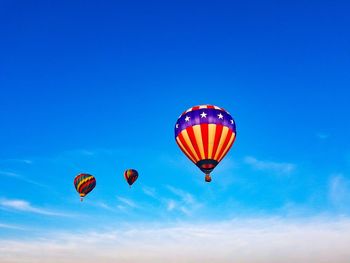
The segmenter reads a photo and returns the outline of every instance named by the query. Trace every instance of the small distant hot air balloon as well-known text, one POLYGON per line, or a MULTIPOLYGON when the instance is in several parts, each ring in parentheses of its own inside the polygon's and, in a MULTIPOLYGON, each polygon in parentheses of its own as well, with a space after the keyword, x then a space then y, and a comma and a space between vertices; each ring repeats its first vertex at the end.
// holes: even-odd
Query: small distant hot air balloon
POLYGON ((201 105, 190 108, 181 115, 178 119, 175 126, 175 138, 179 147, 183 152, 201 171, 205 173, 205 181, 210 183, 211 179, 210 174, 217 165, 223 159, 234 143, 236 136, 236 127, 235 122, 231 115, 225 110, 219 107, 212 105, 201 105))
POLYGON ((84 197, 93 190, 96 185, 96 180, 93 175, 83 173, 78 175, 77 175, 74 180, 74 185, 81 198, 81 201, 83 201, 83 197, 84 197))
POLYGON ((138 176, 138 172, 136 170, 132 169, 129 169, 124 172, 124 177, 131 188, 131 185, 137 180, 138 176))

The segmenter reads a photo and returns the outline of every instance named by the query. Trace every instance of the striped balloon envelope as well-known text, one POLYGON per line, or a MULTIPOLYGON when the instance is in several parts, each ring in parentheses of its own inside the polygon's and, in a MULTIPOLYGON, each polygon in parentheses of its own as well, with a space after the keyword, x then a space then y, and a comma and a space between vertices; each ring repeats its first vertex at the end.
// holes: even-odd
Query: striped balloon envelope
POLYGON ((206 174, 205 179, 206 182, 210 182, 211 178, 210 174, 217 165, 223 159, 234 143, 236 136, 236 125, 234 120, 228 112, 222 108, 212 105, 201 105, 199 106, 191 107, 179 117, 175 125, 175 138, 178 145, 182 151, 200 170, 206 174))
POLYGON ((81 202, 82 201, 84 197, 94 189, 96 185, 96 180, 93 175, 83 173, 78 175, 77 175, 74 180, 74 185, 81 198, 81 202))

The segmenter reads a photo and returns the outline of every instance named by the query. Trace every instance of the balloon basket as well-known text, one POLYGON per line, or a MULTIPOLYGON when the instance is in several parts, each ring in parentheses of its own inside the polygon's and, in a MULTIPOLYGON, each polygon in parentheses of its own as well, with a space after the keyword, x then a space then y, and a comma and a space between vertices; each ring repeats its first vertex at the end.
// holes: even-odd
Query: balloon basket
POLYGON ((205 182, 209 182, 208 183, 212 181, 211 176, 208 174, 206 174, 205 177, 205 182))

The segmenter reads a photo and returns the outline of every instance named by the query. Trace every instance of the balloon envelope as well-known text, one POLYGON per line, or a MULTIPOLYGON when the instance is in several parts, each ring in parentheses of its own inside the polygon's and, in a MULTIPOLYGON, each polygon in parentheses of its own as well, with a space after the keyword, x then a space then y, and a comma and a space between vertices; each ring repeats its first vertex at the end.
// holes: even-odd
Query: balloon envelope
POLYGON ((124 173, 124 177, 129 185, 130 186, 137 180, 138 176, 138 172, 134 169, 127 169, 124 173))
POLYGON ((93 190, 96 185, 96 181, 95 177, 89 174, 83 173, 78 175, 77 175, 74 180, 74 185, 82 200, 83 196, 84 197, 93 190))
POLYGON ((211 180, 210 174, 213 170, 229 151, 235 141, 236 135, 236 126, 233 118, 225 109, 212 105, 201 105, 199 106, 191 107, 179 117, 175 125, 175 139, 179 147, 182 151, 200 170, 206 174, 205 181, 210 182, 211 180))

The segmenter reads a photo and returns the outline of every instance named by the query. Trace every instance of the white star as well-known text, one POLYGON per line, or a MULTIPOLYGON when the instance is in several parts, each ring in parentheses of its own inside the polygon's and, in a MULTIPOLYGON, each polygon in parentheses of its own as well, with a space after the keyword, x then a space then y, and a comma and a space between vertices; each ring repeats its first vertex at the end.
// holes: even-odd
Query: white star
POLYGON ((176 128, 180 127, 179 126, 179 124, 176 124, 176 128))
POLYGON ((206 118, 207 114, 204 112, 203 112, 200 114, 201 118, 206 118))
POLYGON ((234 122, 232 118, 231 123, 232 125, 234 122))
POLYGON ((217 115, 219 119, 223 119, 223 115, 220 113, 217 115))
POLYGON ((188 116, 186 116, 185 120, 187 123, 190 119, 190 117, 188 116))

